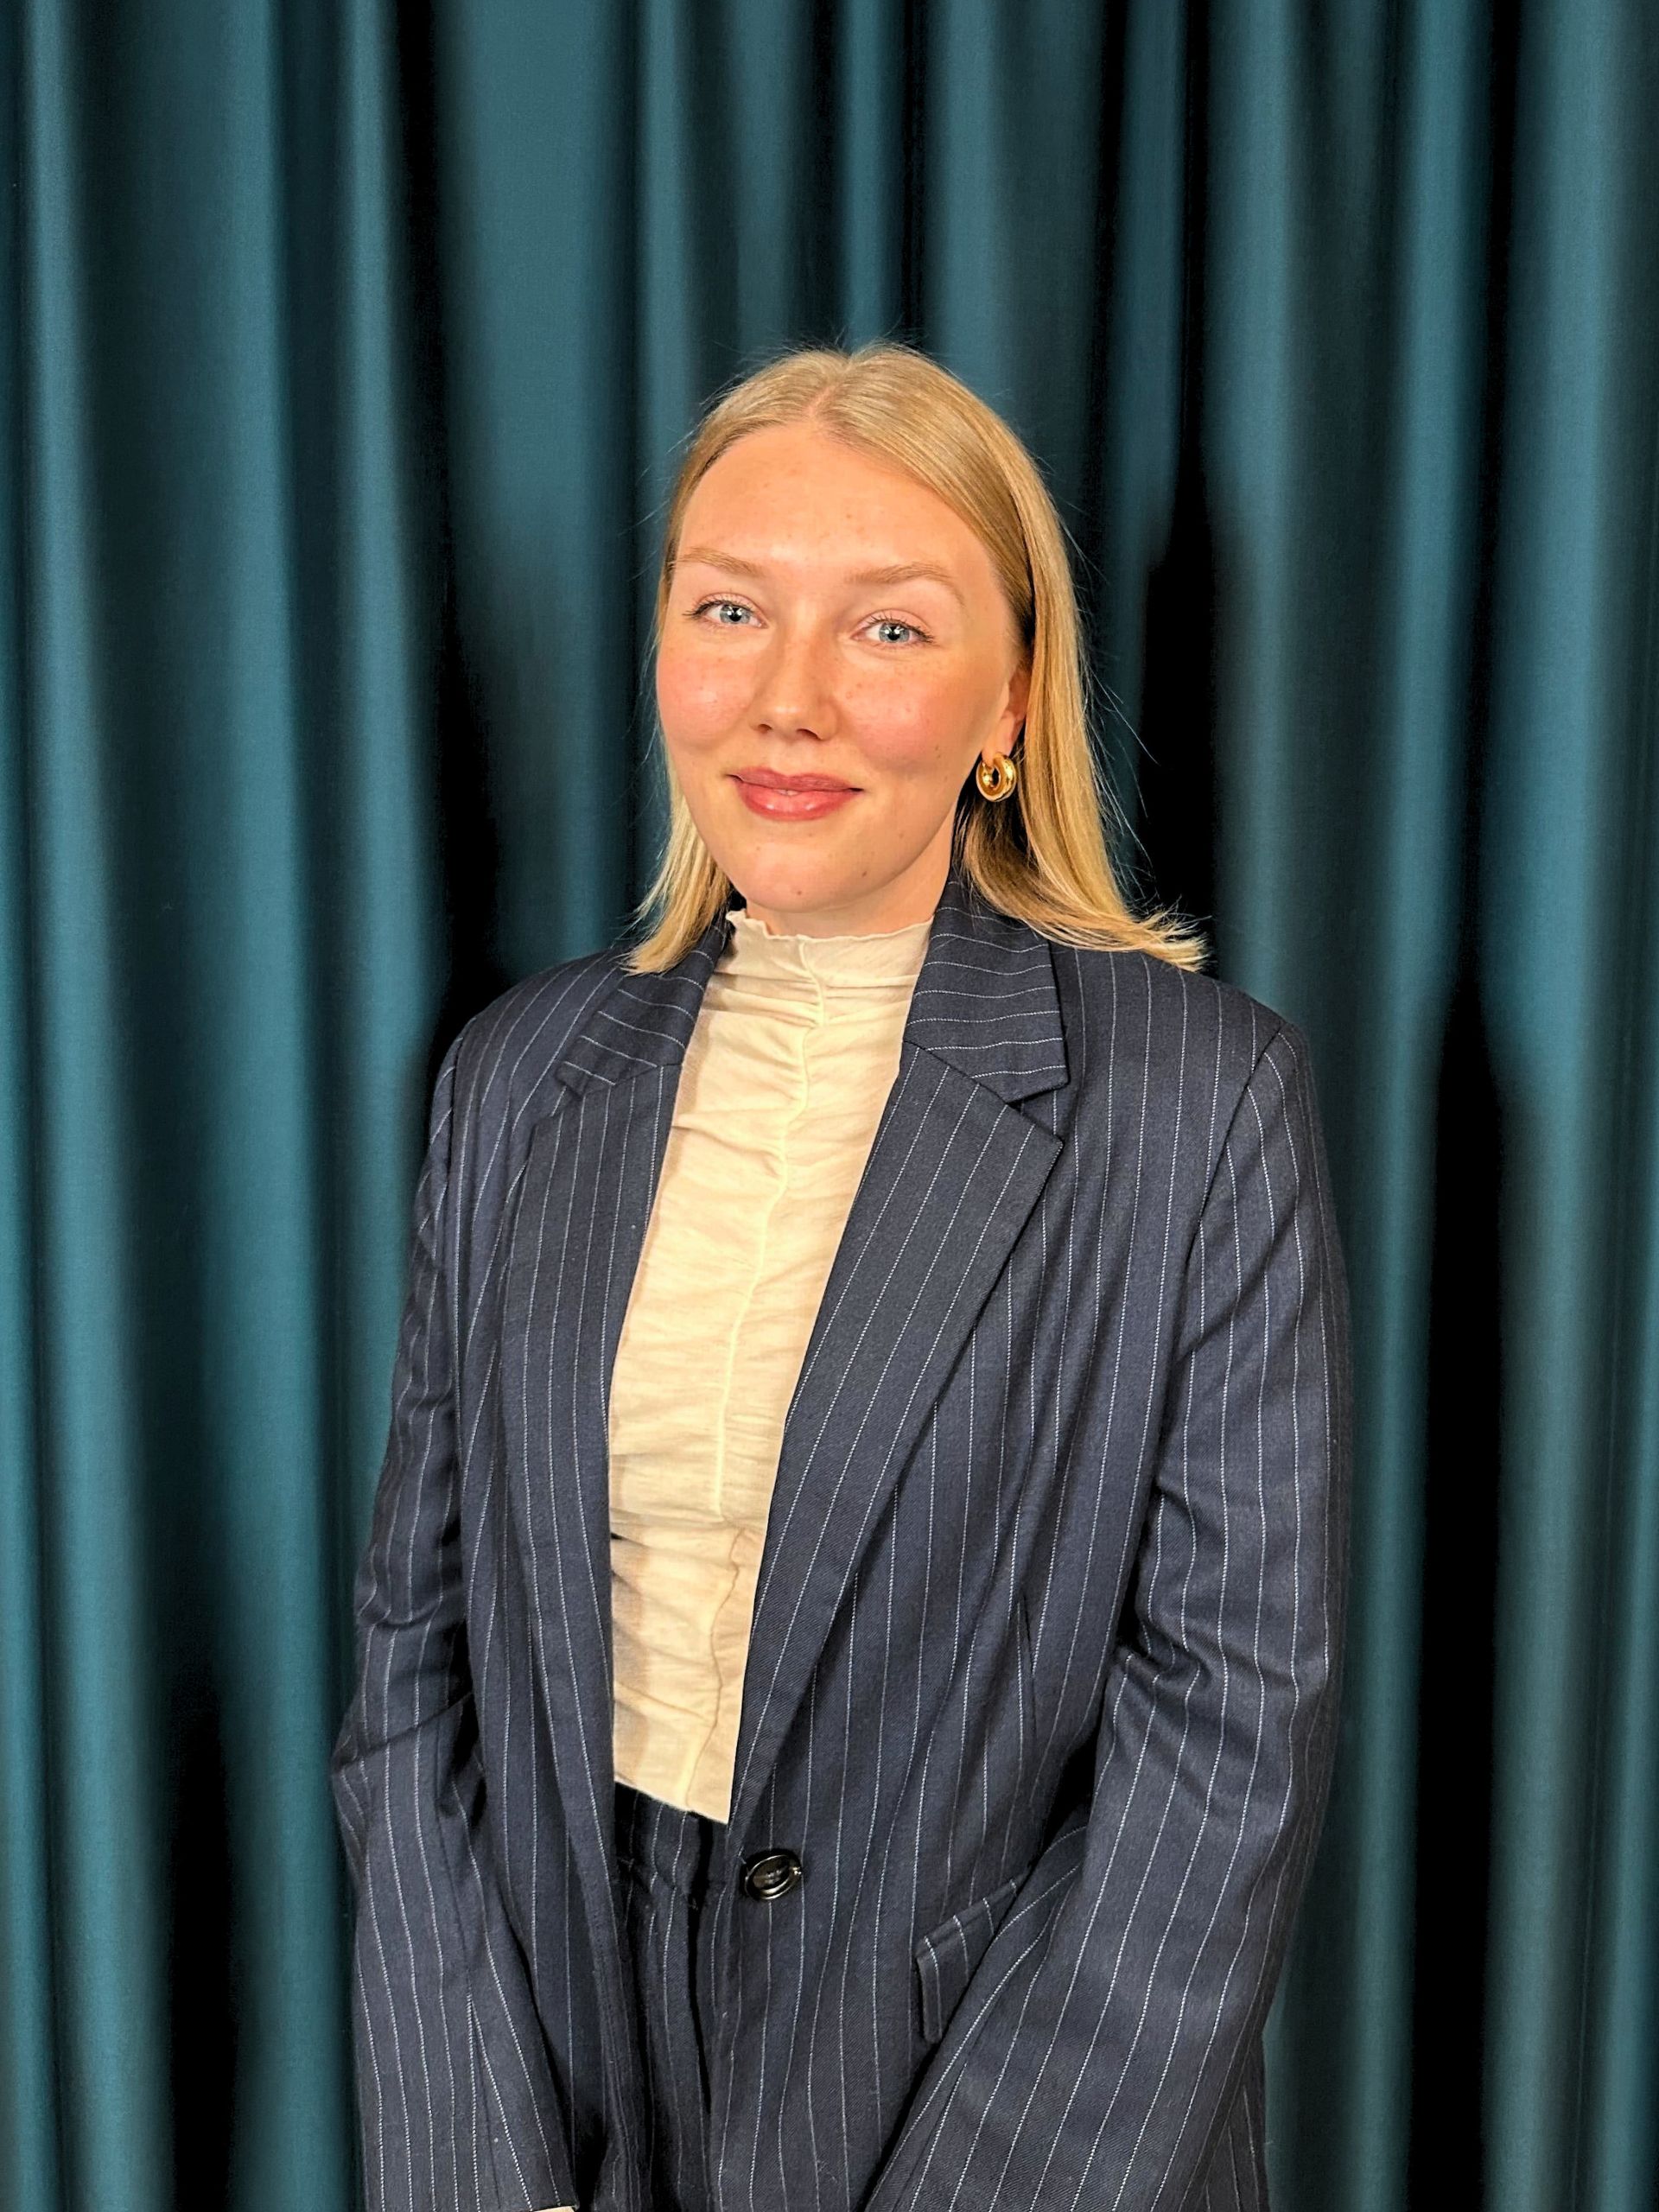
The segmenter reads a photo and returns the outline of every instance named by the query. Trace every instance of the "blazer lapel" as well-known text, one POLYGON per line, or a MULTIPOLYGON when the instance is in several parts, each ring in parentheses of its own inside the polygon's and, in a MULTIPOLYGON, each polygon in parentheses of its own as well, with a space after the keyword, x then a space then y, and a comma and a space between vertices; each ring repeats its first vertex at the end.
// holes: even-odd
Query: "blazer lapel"
POLYGON ((1033 928, 984 906, 954 870, 938 907, 902 1039, 900 1061, 837 1248, 787 1414, 757 1583, 728 1834, 739 1845, 871 1533, 1062 1147, 1060 1139, 1020 1109, 1020 1102, 1065 1082, 1066 1054, 1049 942, 1033 928))
MULTIPOLYGON (((1040 932, 982 904, 955 867, 941 894, 903 1033, 900 1059, 825 1287, 787 1414, 756 1591, 728 1834, 740 1840, 871 1530, 1062 1147, 1020 1104, 1066 1081, 1066 1057, 1052 954, 1040 932)), ((542 1669, 559 1781, 596 1936, 620 1933, 612 1873, 613 1661, 609 1562, 608 1397, 618 1343, 666 1147, 680 1070, 707 984, 731 931, 723 912, 672 970, 618 979, 565 1049, 556 1072, 569 1095, 532 1129, 511 1234, 503 1302, 503 1409, 510 1449, 510 1499, 535 1567, 542 1669)))

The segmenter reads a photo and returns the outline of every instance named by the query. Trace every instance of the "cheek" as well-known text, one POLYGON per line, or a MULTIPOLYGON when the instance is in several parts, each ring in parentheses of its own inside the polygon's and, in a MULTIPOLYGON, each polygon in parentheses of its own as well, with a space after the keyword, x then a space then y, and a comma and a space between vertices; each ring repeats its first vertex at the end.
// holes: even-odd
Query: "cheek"
POLYGON ((955 762, 961 752, 964 730, 970 727, 977 697, 973 684, 955 673, 918 665, 897 671, 884 679, 861 680, 843 695, 843 707, 849 723, 858 731, 862 748, 870 758, 881 760, 896 771, 925 775, 955 762))
POLYGON ((741 714, 751 686, 732 655, 699 653, 693 646, 664 645, 658 652, 656 671, 656 692, 659 715, 667 736, 687 743, 720 734, 741 714))

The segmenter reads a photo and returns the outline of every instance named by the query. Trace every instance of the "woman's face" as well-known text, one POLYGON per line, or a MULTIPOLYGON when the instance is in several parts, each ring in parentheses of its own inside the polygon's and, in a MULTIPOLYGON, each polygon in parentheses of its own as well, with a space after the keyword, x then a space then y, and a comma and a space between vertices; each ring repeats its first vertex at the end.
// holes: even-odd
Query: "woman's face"
POLYGON ((657 704, 671 757, 699 834, 756 915, 774 928, 817 934, 881 931, 928 918, 945 882, 957 796, 979 757, 1010 751, 1025 713, 1028 672, 988 550, 952 508, 918 481, 801 423, 750 432, 725 451, 699 480, 685 511, 656 669, 657 704), (845 788, 830 805, 764 789, 760 776, 827 779, 845 788))

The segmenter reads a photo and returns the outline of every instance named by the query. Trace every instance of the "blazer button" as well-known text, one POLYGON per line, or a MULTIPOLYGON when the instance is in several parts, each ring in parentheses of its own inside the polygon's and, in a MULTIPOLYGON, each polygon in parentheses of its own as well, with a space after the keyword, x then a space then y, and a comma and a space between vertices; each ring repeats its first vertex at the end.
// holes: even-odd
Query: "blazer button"
POLYGON ((788 1848, 765 1852, 750 1859, 742 1868, 741 1885, 748 1897, 764 1902, 772 1902, 793 1891, 803 1879, 803 1867, 796 1853, 788 1848))

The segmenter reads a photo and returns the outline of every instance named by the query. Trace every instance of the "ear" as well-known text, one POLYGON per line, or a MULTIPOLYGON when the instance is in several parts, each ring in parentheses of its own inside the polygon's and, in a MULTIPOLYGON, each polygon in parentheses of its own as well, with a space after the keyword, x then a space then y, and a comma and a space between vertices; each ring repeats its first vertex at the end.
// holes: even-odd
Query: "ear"
POLYGON ((1027 715, 1031 674, 1030 662, 1022 660, 1009 680, 1007 704, 1004 718, 1007 729, 1007 744, 1011 747, 1017 739, 1027 715))

